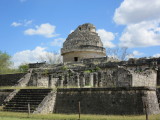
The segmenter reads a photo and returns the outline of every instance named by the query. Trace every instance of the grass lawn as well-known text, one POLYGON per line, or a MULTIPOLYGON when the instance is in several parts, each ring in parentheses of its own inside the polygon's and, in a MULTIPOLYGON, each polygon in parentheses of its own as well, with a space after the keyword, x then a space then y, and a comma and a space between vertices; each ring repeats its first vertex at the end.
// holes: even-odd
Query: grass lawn
MULTIPOLYGON (((0 111, 0 120, 77 120, 78 118, 78 114, 73 114, 75 115, 71 114, 69 115, 63 114, 48 114, 44 115, 40 114, 31 114, 28 118, 28 114, 26 113, 10 112, 8 112, 0 111)), ((145 116, 144 115, 134 116, 124 116, 108 115, 83 115, 82 113, 81 118, 81 120, 145 120, 145 116)), ((151 115, 149 116, 149 120, 160 120, 160 114, 158 115, 151 115)))

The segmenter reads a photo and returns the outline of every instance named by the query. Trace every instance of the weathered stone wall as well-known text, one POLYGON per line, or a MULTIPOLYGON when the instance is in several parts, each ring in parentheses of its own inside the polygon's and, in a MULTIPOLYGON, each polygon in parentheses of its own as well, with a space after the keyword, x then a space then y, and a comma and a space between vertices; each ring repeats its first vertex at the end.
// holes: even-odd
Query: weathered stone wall
POLYGON ((159 70, 157 72, 158 66, 155 65, 155 59, 134 60, 124 61, 117 62, 107 58, 107 57, 100 58, 84 59, 82 61, 69 63, 60 64, 51 68, 43 67, 45 68, 34 69, 29 85, 32 86, 50 87, 55 86, 75 87, 121 87, 128 86, 128 87, 132 86, 136 87, 137 86, 153 86, 155 87, 159 80, 160 73, 159 70))
POLYGON ((157 85, 160 86, 160 68, 157 72, 157 85))
POLYGON ((118 66, 120 67, 111 68, 107 68, 102 70, 101 68, 93 69, 92 68, 87 70, 79 71, 78 66, 76 70, 76 71, 67 68, 65 68, 69 70, 62 70, 53 72, 53 70, 50 74, 43 72, 47 70, 37 72, 39 71, 33 73, 29 83, 28 85, 30 86, 49 87, 54 87, 58 86, 63 87, 132 87, 145 86, 156 87, 157 77, 157 73, 155 70, 149 69, 141 71, 137 71, 136 69, 127 69, 124 67, 118 66))
POLYGON ((160 113, 159 103, 158 100, 157 96, 156 91, 144 91, 144 94, 142 98, 143 102, 143 105, 146 105, 147 109, 149 114, 155 114, 160 113))
MULTIPOLYGON (((103 72, 102 70, 92 71, 90 69, 82 72, 66 72, 59 74, 54 74, 53 73, 52 78, 56 78, 58 79, 52 81, 54 82, 55 84, 57 80, 57 86, 59 86, 64 87, 62 86, 71 87, 132 87, 145 86, 156 87, 157 77, 157 72, 154 70, 150 69, 142 71, 127 70, 127 69, 123 67, 120 67, 116 68, 111 68, 105 69, 103 72)), ((42 81, 48 81, 44 79, 43 79, 42 81)))
POLYGON ((110 57, 101 57, 97 58, 93 58, 87 59, 82 59, 83 63, 85 64, 90 63, 97 64, 111 62, 117 62, 120 60, 110 57))
POLYGON ((28 86, 32 86, 43 87, 53 87, 57 86, 57 84, 58 78, 56 78, 51 74, 52 75, 47 74, 47 70, 42 71, 44 72, 35 72, 34 70, 31 76, 30 80, 28 84, 28 86))
POLYGON ((40 77, 42 78, 37 79, 37 86, 40 87, 48 87, 48 77, 44 76, 40 77))
POLYGON ((132 86, 145 86, 156 87, 157 83, 157 71, 153 70, 145 70, 147 71, 139 72, 133 72, 132 75, 132 86))
POLYGON ((74 60, 75 62, 74 57, 78 57, 78 61, 82 60, 80 59, 89 58, 102 57, 106 56, 102 53, 98 52, 95 51, 97 50, 93 51, 89 51, 83 52, 79 51, 75 52, 71 52, 63 55, 63 62, 74 62, 74 60))
POLYGON ((122 115, 127 114, 144 114, 144 104, 148 105, 147 111, 148 109, 149 114, 156 114, 160 112, 155 90, 155 89, 141 87, 139 88, 82 88, 62 89, 58 89, 57 94, 55 107, 54 109, 55 113, 78 113, 78 103, 80 100, 81 106, 81 113, 84 114, 113 114, 118 115, 118 114, 122 115), (144 102, 142 98, 146 99, 145 100, 144 102))
POLYGON ((74 61, 74 57, 78 57, 79 59, 88 58, 102 57, 106 56, 105 48, 103 48, 103 43, 102 43, 100 38, 96 32, 95 26, 91 25, 93 24, 86 23, 78 27, 75 31, 70 34, 69 35, 66 40, 63 44, 63 48, 61 50, 61 54, 63 57, 63 62, 72 62, 74 61))
POLYGON ((0 106, 1 106, 8 95, 12 92, 14 91, 11 89, 0 89, 0 106))
POLYGON ((48 87, 49 85, 49 76, 47 75, 37 74, 33 73, 30 80, 28 84, 30 86, 44 87, 48 87))
POLYGON ((27 73, 18 73, 14 74, 1 74, 0 77, 0 86, 13 86, 18 83, 18 81, 27 73))

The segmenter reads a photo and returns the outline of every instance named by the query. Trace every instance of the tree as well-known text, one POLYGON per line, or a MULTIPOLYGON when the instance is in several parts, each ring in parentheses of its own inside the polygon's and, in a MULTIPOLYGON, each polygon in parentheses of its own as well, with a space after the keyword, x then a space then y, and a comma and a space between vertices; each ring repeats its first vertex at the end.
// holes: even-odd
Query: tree
POLYGON ((43 55, 39 56, 39 58, 41 61, 45 61, 50 64, 55 64, 62 63, 62 56, 61 55, 56 53, 47 52, 42 56, 43 55))
POLYGON ((2 74, 7 73, 10 69, 12 63, 10 59, 11 59, 11 56, 9 55, 5 52, 0 51, 0 74, 2 74))
POLYGON ((107 48, 106 51, 107 56, 116 58, 123 61, 128 59, 128 56, 132 56, 130 55, 134 56, 132 54, 128 52, 128 48, 126 47, 121 47, 123 48, 116 47, 118 48, 107 48))
POLYGON ((28 64, 21 64, 18 68, 19 71, 24 73, 27 72, 29 68, 28 64))

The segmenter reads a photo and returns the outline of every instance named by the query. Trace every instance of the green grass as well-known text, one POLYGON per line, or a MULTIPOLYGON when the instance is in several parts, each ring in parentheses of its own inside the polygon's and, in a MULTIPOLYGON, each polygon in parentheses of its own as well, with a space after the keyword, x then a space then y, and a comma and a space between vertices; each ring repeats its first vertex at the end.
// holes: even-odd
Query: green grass
MULTIPOLYGON (((78 118, 78 114, 68 114, 70 115, 64 114, 31 114, 28 118, 28 114, 26 113, 9 112, 0 111, 0 120, 77 120, 78 118)), ((145 116, 144 115, 134 116, 126 116, 110 115, 86 115, 82 114, 81 116, 81 120, 145 120, 145 116)), ((158 115, 151 115, 149 116, 149 120, 160 120, 160 114, 158 115)))

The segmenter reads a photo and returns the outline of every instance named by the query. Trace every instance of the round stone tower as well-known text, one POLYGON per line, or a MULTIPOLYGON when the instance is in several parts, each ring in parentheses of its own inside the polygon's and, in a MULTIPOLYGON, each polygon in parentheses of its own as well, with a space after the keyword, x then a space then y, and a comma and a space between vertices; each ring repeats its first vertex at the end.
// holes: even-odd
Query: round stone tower
POLYGON ((70 34, 69 35, 66 40, 63 44, 63 48, 61 50, 61 54, 63 57, 63 62, 67 62, 80 61, 81 59, 88 58, 95 58, 102 57, 106 56, 106 52, 102 42, 100 38, 96 32, 96 28, 93 24, 87 23, 86 24, 80 25, 75 31, 70 34))

